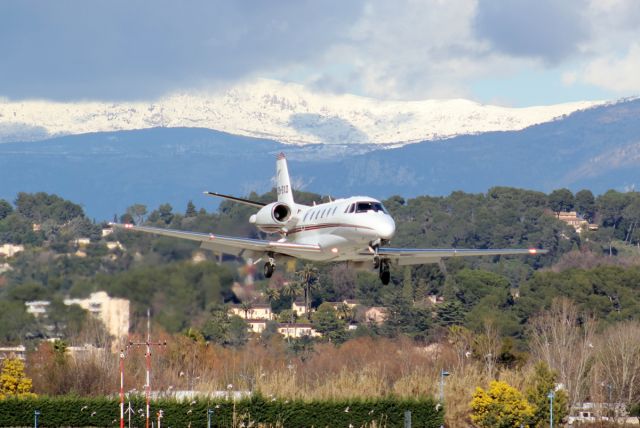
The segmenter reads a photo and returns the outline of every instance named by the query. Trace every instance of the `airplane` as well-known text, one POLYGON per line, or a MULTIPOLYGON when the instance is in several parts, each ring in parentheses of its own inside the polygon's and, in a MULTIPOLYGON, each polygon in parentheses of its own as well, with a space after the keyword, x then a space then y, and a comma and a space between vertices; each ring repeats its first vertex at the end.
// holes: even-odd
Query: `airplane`
POLYGON ((381 281, 386 286, 390 281, 390 267, 392 263, 401 266, 432 263, 438 263, 442 258, 470 256, 531 255, 544 254, 548 251, 536 248, 524 249, 482 249, 396 248, 388 246, 395 233, 396 224, 380 200, 365 196, 355 196, 310 206, 299 204, 294 201, 285 154, 279 153, 276 162, 276 185, 277 201, 268 204, 209 191, 203 193, 257 208, 257 213, 250 216, 249 222, 265 233, 279 235, 279 239, 270 240, 236 237, 125 224, 111 223, 113 228, 137 231, 200 242, 200 248, 253 260, 255 265, 265 259, 262 272, 267 279, 271 277, 278 261, 289 258, 296 258, 319 262, 338 262, 345 261, 355 268, 377 270, 381 281))

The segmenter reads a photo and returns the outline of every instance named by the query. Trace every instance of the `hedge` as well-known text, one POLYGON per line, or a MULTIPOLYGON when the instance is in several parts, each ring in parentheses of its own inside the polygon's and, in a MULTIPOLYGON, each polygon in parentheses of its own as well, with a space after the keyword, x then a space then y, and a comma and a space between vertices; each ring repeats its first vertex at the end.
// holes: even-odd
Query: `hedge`
MULTIPOLYGON (((311 401, 271 399, 258 395, 236 401, 217 399, 196 399, 192 401, 177 401, 173 399, 154 400, 151 404, 151 416, 156 426, 158 410, 163 410, 162 427, 207 427, 207 409, 213 410, 211 427, 251 426, 304 428, 309 427, 404 427, 404 412, 409 409, 412 413, 412 428, 430 427, 437 428, 443 424, 444 410, 436 408, 436 403, 431 398, 417 399, 387 398, 372 400, 311 401)), ((33 399, 10 399, 0 400, 0 427, 34 426, 34 410, 40 410, 39 427, 119 427, 119 401, 113 398, 77 397, 41 397, 33 399)), ((135 413, 131 415, 131 427, 144 427, 144 397, 137 396, 130 401, 135 413)), ((128 426, 128 415, 125 415, 125 426, 128 426)))

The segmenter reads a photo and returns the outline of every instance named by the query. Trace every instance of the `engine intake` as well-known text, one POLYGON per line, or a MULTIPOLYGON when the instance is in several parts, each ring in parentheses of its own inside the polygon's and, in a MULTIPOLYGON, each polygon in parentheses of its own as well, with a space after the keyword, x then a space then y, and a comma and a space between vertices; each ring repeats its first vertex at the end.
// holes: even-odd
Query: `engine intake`
POLYGON ((291 210, 289 206, 283 203, 275 204, 272 210, 272 216, 275 221, 279 223, 286 223, 291 217, 291 210))

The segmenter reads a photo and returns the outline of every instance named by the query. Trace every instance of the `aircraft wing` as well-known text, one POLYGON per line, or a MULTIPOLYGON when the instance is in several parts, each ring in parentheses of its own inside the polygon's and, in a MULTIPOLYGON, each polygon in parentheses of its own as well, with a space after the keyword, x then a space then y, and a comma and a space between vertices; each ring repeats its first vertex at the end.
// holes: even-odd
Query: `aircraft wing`
POLYGON ((478 256, 513 255, 532 255, 545 254, 549 251, 534 248, 530 249, 417 249, 389 248, 381 247, 378 252, 379 256, 387 258, 396 262, 400 265, 410 265, 430 263, 438 263, 442 258, 455 257, 478 256))
POLYGON ((229 200, 239 203, 259 208, 263 208, 266 204, 259 202, 250 200, 229 195, 222 194, 209 191, 203 193, 210 196, 218 197, 229 200))
POLYGON ((217 253, 221 253, 244 257, 251 257, 260 256, 266 252, 271 252, 288 255, 295 257, 302 256, 309 253, 321 252, 321 248, 317 245, 297 244, 284 241, 271 241, 258 239, 234 237, 220 235, 160 228, 143 226, 138 226, 131 224, 124 224, 110 223, 111 227, 123 230, 143 232, 158 235, 200 242, 201 247, 217 253))

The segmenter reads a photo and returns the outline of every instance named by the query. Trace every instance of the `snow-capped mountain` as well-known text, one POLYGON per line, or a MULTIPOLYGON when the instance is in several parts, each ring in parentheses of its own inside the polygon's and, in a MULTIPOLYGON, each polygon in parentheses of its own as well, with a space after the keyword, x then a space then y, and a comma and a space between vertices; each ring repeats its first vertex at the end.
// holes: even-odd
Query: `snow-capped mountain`
POLYGON ((210 94, 176 94, 151 102, 88 102, 60 103, 44 101, 28 101, 12 102, 0 100, 0 142, 40 140, 54 136, 163 127, 199 127, 245 136, 273 139, 280 142, 294 144, 385 144, 404 145, 410 143, 492 131, 512 131, 548 121, 602 103, 589 101, 537 107, 515 108, 483 105, 467 100, 385 101, 351 95, 336 95, 313 92, 300 85, 262 79, 249 83, 240 84, 222 93, 210 94))

